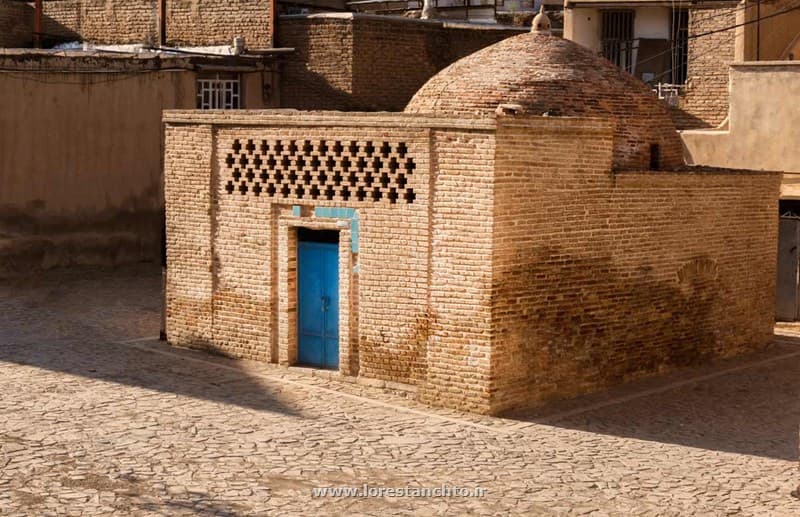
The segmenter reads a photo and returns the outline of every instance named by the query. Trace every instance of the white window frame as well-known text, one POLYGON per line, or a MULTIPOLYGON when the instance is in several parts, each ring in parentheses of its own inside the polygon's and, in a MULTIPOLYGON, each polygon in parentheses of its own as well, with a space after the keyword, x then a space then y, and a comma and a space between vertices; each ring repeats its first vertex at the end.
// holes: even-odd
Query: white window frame
POLYGON ((197 108, 205 110, 216 109, 241 109, 241 83, 239 75, 225 74, 214 74, 212 75, 204 75, 197 79, 197 108))

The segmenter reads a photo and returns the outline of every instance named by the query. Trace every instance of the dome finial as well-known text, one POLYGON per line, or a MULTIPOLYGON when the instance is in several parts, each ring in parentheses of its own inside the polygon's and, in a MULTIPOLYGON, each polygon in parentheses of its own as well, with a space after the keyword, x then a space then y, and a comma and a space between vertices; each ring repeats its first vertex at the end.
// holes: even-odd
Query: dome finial
POLYGON ((540 10, 538 14, 534 17, 532 21, 531 32, 541 34, 551 34, 551 23, 549 18, 544 11, 544 5, 543 2, 540 6, 540 10))

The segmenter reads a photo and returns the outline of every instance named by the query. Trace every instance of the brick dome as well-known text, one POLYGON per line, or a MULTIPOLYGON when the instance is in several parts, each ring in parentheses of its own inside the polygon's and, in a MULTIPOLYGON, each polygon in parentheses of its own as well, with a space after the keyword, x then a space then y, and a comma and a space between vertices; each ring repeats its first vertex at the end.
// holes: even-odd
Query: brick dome
POLYGON ((597 116, 612 117, 616 123, 613 162, 614 170, 650 169, 652 155, 657 155, 658 168, 673 169, 684 165, 681 142, 666 106, 657 99, 645 84, 593 52, 571 41, 543 33, 527 33, 506 39, 457 61, 429 80, 412 98, 404 111, 411 113, 451 115, 495 114, 498 104, 520 104, 527 114, 558 116, 597 116))

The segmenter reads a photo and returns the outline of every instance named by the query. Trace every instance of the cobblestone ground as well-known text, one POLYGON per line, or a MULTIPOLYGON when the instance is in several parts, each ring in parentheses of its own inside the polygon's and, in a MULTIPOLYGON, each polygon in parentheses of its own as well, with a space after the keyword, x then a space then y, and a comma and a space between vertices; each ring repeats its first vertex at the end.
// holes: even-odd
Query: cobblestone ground
POLYGON ((765 353, 628 387, 515 418, 489 418, 429 409, 401 396, 268 365, 228 360, 136 338, 158 335, 160 272, 146 266, 111 271, 75 269, 0 284, 0 513, 12 515, 431 515, 510 514, 537 515, 800 515, 800 502, 789 494, 797 486, 797 425, 799 420, 800 348, 786 335, 765 353), (454 485, 487 489, 484 498, 311 498, 311 487, 361 485, 390 487, 454 485))

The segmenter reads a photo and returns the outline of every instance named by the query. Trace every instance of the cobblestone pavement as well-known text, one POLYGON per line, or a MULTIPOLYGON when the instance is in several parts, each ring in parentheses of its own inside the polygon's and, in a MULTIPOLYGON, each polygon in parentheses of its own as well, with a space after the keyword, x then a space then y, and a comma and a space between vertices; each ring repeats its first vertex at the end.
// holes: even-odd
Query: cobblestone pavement
POLYGON ((0 284, 0 513, 7 515, 458 515, 482 514, 564 515, 800 515, 800 502, 789 494, 797 486, 797 425, 800 420, 800 347, 785 335, 765 353, 626 387, 513 418, 492 418, 428 409, 403 396, 263 364, 223 359, 136 338, 157 335, 160 277, 151 267, 137 266, 114 271, 75 269, 0 284), (311 487, 362 485, 389 487, 447 485, 486 488, 486 498, 311 498, 311 487))

